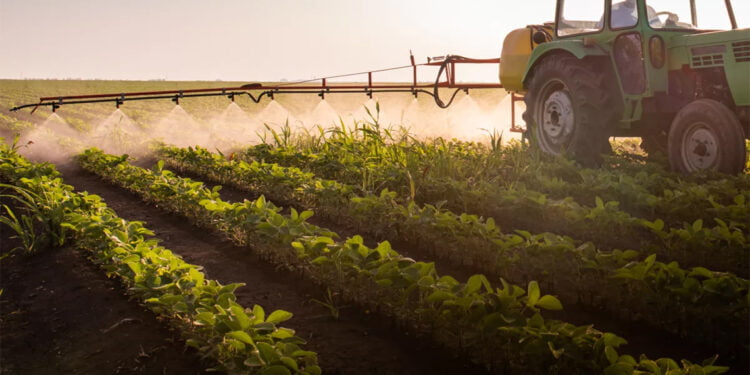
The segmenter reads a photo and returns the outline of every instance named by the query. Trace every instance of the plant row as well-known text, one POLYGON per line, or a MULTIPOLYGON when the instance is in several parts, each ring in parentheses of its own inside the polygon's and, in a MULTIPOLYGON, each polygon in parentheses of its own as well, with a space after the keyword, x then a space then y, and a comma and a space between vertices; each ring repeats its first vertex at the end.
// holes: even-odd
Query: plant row
POLYGON ((200 183, 176 176, 159 165, 151 171, 129 165, 123 157, 109 156, 95 150, 89 150, 78 158, 84 167, 111 181, 140 194, 147 200, 223 231, 239 243, 251 244, 266 257, 282 266, 300 271, 312 280, 340 293, 353 302, 388 315, 417 331, 430 332, 437 341, 461 351, 501 372, 548 373, 601 372, 630 374, 637 370, 650 373, 702 371, 712 373, 726 371, 707 362, 703 367, 683 361, 681 366, 671 359, 648 360, 644 355, 637 361, 631 356, 617 354, 616 348, 626 341, 613 334, 600 332, 589 326, 577 326, 541 317, 540 309, 561 309, 561 304, 555 297, 541 293, 537 282, 529 282, 526 289, 503 282, 501 288, 494 288, 483 275, 473 275, 464 284, 449 276, 439 276, 432 263, 418 262, 399 255, 386 241, 373 248, 366 247, 359 235, 344 241, 334 241, 334 234, 304 222, 311 212, 294 212, 288 217, 279 215, 279 209, 263 199, 230 204, 219 199, 217 189, 209 190, 200 183))
MULTIPOLYGON (((670 173, 657 163, 645 164, 626 155, 609 156, 602 168, 595 169, 581 168, 565 158, 552 158, 530 152, 519 144, 501 145, 496 134, 491 137, 490 147, 480 143, 453 141, 448 142, 440 138, 429 140, 418 140, 407 133, 383 128, 375 121, 370 123, 358 123, 353 130, 343 126, 325 131, 321 129, 319 133, 294 134, 286 128, 279 132, 272 131, 274 148, 268 143, 250 148, 239 156, 257 158, 286 165, 300 165, 322 177, 365 186, 377 186, 380 181, 403 182, 407 170, 418 187, 432 179, 450 178, 460 180, 488 181, 507 188, 521 184, 557 199, 570 196, 583 205, 594 205, 593 197, 599 196, 606 201, 620 201, 623 209, 638 216, 654 219, 660 217, 672 225, 701 219, 705 222, 712 222, 715 216, 725 221, 748 222, 748 212, 732 208, 741 200, 750 200, 750 175, 732 177, 708 173, 701 175, 683 176, 670 173)), ((386 186, 391 190, 397 190, 397 186, 386 186)))
POLYGON ((141 301, 156 314, 167 319, 180 330, 188 345, 194 347, 204 356, 218 363, 217 369, 233 374, 320 374, 316 353, 301 349, 305 341, 294 335, 294 331, 277 325, 293 315, 280 309, 267 314, 259 304, 248 310, 236 302, 235 290, 243 284, 220 285, 217 281, 206 279, 199 267, 187 263, 151 238, 154 234, 140 222, 121 219, 95 195, 74 192, 72 187, 63 183, 54 167, 49 164, 34 164, 17 154, 12 148, 2 144, 0 148, 0 178, 11 183, 10 187, 19 206, 28 208, 21 214, 14 213, 8 206, 4 207, 10 221, 15 218, 20 237, 33 235, 34 226, 48 229, 48 233, 37 233, 37 236, 53 236, 59 246, 68 242, 80 249, 90 252, 91 259, 103 268, 109 276, 118 278, 127 288, 129 293, 141 301))
MULTIPOLYGON (((750 261, 750 233, 746 219, 750 202, 742 194, 732 195, 731 202, 724 204, 712 199, 695 198, 681 204, 688 205, 695 201, 716 206, 723 216, 707 221, 700 219, 669 226, 661 218, 651 220, 632 216, 620 208, 620 203, 592 197, 593 206, 582 205, 572 198, 552 199, 547 194, 528 188, 522 181, 508 188, 502 187, 500 181, 469 176, 459 179, 451 177, 439 177, 448 173, 437 173, 435 177, 429 172, 435 169, 447 169, 441 163, 415 168, 409 165, 421 165, 410 160, 422 157, 415 150, 403 150, 395 146, 371 146, 379 150, 378 157, 370 157, 343 169, 338 175, 359 175, 361 191, 377 194, 384 188, 397 192, 405 204, 410 200, 442 206, 455 212, 467 212, 493 218, 504 227, 532 231, 553 232, 596 243, 602 249, 630 248, 658 254, 663 259, 674 260, 691 267, 705 266, 712 269, 732 272, 744 277, 750 276, 750 271, 746 266, 750 261)), ((277 161, 282 164, 307 169, 312 165, 319 165, 312 170, 336 171, 338 165, 334 154, 324 153, 320 155, 308 154, 262 145, 236 156, 249 162, 248 155, 261 160, 277 161)), ((346 152, 352 146, 342 147, 331 141, 329 147, 337 147, 339 159, 347 160, 358 157, 356 152, 346 152)), ((341 178, 342 183, 355 183, 356 178, 341 178)), ((517 165, 515 169, 526 169, 517 165)), ((453 152, 454 147, 445 152, 453 152)))
POLYGON ((536 279, 544 288, 558 294, 566 302, 578 301, 625 319, 644 321, 653 326, 702 342, 709 342, 722 349, 744 347, 748 340, 748 301, 749 281, 730 274, 714 272, 702 267, 683 269, 676 263, 657 262, 654 255, 640 258, 634 250, 602 252, 589 243, 577 244, 570 238, 549 233, 533 234, 529 232, 503 233, 492 219, 487 220, 468 214, 457 215, 438 206, 398 203, 395 192, 383 190, 380 195, 357 195, 354 188, 334 181, 317 179, 311 173, 262 162, 228 161, 203 149, 163 147, 158 150, 159 156, 173 168, 202 176, 215 182, 254 192, 301 206, 310 207, 336 221, 349 224, 378 238, 394 238, 456 263, 468 265, 491 275, 502 275, 517 284, 536 279))
POLYGON ((535 173, 525 173, 519 176, 524 185, 545 194, 554 199, 572 197, 575 201, 588 206, 594 205, 594 197, 599 197, 605 201, 618 201, 622 209, 634 216, 652 219, 661 218, 672 226, 701 219, 705 222, 712 222, 715 217, 727 222, 746 223, 750 221, 750 176, 712 176, 693 181, 674 178, 664 171, 652 172, 647 169, 631 174, 626 174, 616 169, 589 169, 576 167, 571 161, 557 159, 551 162, 539 164, 535 173))

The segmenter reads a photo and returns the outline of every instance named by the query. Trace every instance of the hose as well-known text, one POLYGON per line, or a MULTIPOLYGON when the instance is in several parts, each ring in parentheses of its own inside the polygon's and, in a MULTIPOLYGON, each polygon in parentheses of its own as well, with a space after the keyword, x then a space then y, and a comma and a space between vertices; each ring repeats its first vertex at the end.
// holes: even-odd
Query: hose
POLYGON ((458 60, 463 60, 467 58, 457 55, 447 55, 444 60, 440 66, 436 79, 434 86, 433 95, 435 102, 440 108, 444 109, 450 106, 461 89, 456 89, 450 97, 449 101, 446 103, 441 100, 439 96, 439 84, 441 76, 444 71, 449 63, 458 60))

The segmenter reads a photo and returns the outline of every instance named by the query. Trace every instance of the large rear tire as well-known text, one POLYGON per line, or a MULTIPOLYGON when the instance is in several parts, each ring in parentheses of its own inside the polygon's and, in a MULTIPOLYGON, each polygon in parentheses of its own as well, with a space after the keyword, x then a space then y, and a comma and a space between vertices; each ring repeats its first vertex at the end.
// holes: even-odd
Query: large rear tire
POLYGON ((720 102, 710 99, 700 99, 690 103, 678 112, 671 125, 669 135, 669 154, 670 164, 673 170, 684 173, 689 173, 704 170, 714 170, 725 173, 732 174, 740 173, 745 168, 746 158, 745 135, 738 118, 730 109, 720 102))
POLYGON ((605 72, 609 71, 605 65, 597 65, 595 61, 581 60, 569 55, 555 55, 546 58, 534 69, 528 85, 528 91, 524 99, 527 107, 524 118, 530 131, 531 145, 546 153, 555 155, 568 154, 583 165, 591 166, 600 164, 602 154, 611 152, 611 146, 608 139, 612 134, 612 126, 619 116, 618 106, 614 100, 610 87, 613 79, 605 72))

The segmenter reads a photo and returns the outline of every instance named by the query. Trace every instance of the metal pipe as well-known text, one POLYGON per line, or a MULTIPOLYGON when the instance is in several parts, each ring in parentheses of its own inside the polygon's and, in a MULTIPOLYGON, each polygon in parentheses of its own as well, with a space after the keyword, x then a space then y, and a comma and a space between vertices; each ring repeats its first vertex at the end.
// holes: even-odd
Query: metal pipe
POLYGON ((726 7, 729 15, 732 27, 732 29, 736 29, 738 28, 737 23, 733 9, 732 5, 730 0, 725 0, 726 7))
POLYGON ((696 7, 695 0, 690 0, 691 16, 691 21, 693 25, 697 27, 697 12, 696 7))
POLYGON ((9 110, 14 111, 33 106, 32 114, 39 106, 52 106, 53 111, 62 105, 110 102, 114 101, 117 107, 130 100, 172 99, 178 105, 181 98, 216 96, 226 96, 233 101, 235 95, 247 95, 254 103, 259 103, 263 96, 267 96, 273 100, 275 93, 319 93, 322 99, 326 93, 348 93, 365 92, 369 97, 375 92, 408 92, 416 96, 418 92, 427 92, 426 89, 432 89, 445 88, 468 91, 468 89, 492 89, 503 88, 502 84, 496 83, 480 83, 456 84, 455 64, 493 64, 500 63, 500 58, 484 59, 474 59, 455 56, 445 56, 431 60, 424 64, 415 64, 413 55, 409 54, 411 65, 365 72, 368 76, 368 81, 366 86, 355 84, 347 84, 329 85, 326 79, 350 76, 363 73, 351 74, 322 78, 320 85, 307 85, 300 82, 270 86, 257 83, 236 87, 134 92, 128 93, 115 93, 50 97, 41 97, 38 103, 20 105, 9 110), (372 73, 401 69, 412 67, 412 83, 380 84, 373 84, 372 73), (419 66, 439 66, 448 70, 445 81, 441 81, 440 74, 434 83, 418 84, 417 79, 417 71, 419 66), (262 91, 256 98, 250 91, 262 91))
POLYGON ((515 126, 515 93, 511 92, 511 130, 516 127, 515 126))

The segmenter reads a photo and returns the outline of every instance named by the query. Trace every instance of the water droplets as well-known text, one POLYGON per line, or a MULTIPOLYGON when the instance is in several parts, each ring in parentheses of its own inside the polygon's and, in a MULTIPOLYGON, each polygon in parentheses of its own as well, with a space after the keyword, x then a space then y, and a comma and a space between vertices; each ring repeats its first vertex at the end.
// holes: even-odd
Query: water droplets
MULTIPOLYGON (((402 127, 418 138, 444 137, 472 141, 487 141, 490 134, 502 134, 504 143, 513 138, 520 138, 520 134, 510 132, 512 98, 500 90, 475 96, 459 93, 454 104, 446 110, 438 108, 431 97, 422 94, 418 99, 409 94, 382 94, 369 99, 356 95, 331 95, 324 100, 298 100, 293 96, 283 97, 286 101, 272 100, 255 107, 242 108, 241 103, 232 102, 212 116, 201 112, 200 120, 179 105, 174 106, 159 117, 152 107, 128 107, 113 111, 100 120, 85 122, 72 116, 69 122, 54 112, 38 126, 22 136, 20 144, 34 142, 27 148, 44 153, 75 153, 85 147, 98 147, 109 153, 139 155, 147 153, 149 144, 155 140, 182 147, 198 145, 211 149, 230 151, 258 143, 267 138, 269 129, 282 132, 288 125, 288 131, 310 130, 318 126, 325 128, 338 127, 343 123, 350 129, 363 122, 377 122, 383 127, 402 127)), ((523 102, 516 102, 516 124, 522 125, 523 102)))

